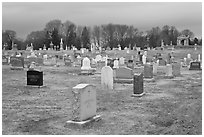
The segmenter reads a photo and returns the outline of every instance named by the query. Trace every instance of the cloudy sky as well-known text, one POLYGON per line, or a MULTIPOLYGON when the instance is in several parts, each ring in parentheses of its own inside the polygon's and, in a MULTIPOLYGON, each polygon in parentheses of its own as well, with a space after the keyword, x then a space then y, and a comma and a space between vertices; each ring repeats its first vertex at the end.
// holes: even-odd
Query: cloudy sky
POLYGON ((43 30, 45 26, 49 21, 54 19, 58 19, 64 22, 68 20, 78 25, 84 25, 89 26, 113 23, 121 24, 132 25, 142 31, 150 30, 153 27, 159 26, 161 28, 165 25, 174 26, 180 31, 185 29, 189 29, 194 33, 197 38, 202 36, 202 2, 175 2, 171 3, 163 2, 165 3, 157 2, 144 2, 146 3, 136 2, 129 3, 121 2, 107 2, 103 3, 95 2, 97 3, 89 2, 79 2, 75 3, 67 2, 38 2, 34 3, 28 2, 29 3, 23 2, 2 2, 2 30, 8 29, 15 30, 19 38, 25 39, 30 32, 39 30, 43 30))

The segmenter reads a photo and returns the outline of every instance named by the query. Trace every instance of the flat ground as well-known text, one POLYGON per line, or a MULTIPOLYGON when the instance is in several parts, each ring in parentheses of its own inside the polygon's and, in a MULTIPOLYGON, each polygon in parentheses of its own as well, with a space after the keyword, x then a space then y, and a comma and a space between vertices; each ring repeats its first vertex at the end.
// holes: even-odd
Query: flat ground
MULTIPOLYGON (((152 135, 157 134, 167 134, 171 135, 176 134, 182 135, 193 134, 202 134, 202 71, 190 71, 186 68, 182 68, 181 72, 181 76, 170 79, 164 78, 161 71, 155 78, 156 82, 144 82, 144 90, 146 94, 139 98, 130 97, 133 92, 133 84, 114 84, 114 90, 106 90, 101 87, 100 82, 100 75, 83 76, 76 75, 80 72, 80 68, 64 67, 42 67, 44 74, 44 88, 30 88, 26 87, 26 70, 10 70, 9 65, 2 65, 2 134, 16 135, 20 134, 27 135, 70 135, 85 135, 89 134, 102 135, 111 135, 115 134, 119 135, 140 134, 144 135, 148 134, 152 135), (70 126, 65 128, 65 122, 71 119, 71 95, 72 87, 80 83, 90 83, 95 85, 97 94, 97 114, 100 114, 102 118, 100 121, 92 123, 86 127, 82 128, 78 128, 70 126)), ((196 54, 193 50, 188 52, 181 50, 175 52, 178 60, 184 57, 187 53, 196 54)), ((201 52, 201 50, 196 52, 201 52)))

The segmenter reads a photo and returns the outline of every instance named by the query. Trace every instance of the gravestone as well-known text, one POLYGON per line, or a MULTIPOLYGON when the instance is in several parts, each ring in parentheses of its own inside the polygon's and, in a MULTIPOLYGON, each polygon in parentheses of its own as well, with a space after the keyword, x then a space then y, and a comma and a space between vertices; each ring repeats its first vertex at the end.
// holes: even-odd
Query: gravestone
POLYGON ((143 86, 144 88, 143 79, 143 74, 141 73, 139 74, 134 74, 134 79, 133 88, 133 92, 132 96, 135 97, 140 97, 144 95, 145 94, 144 91, 143 86))
POLYGON ((10 57, 11 70, 12 69, 16 69, 20 70, 24 69, 24 58, 22 57, 10 57))
POLYGON ((2 57, 2 65, 8 65, 8 59, 4 54, 2 57))
POLYGON ((129 59, 127 63, 127 67, 133 69, 134 69, 134 64, 133 60, 129 59))
POLYGON ((93 74, 95 70, 96 69, 92 68, 91 67, 90 59, 87 57, 85 57, 82 62, 81 73, 82 74, 93 74))
POLYGON ((119 58, 119 64, 120 66, 124 66, 125 62, 125 58, 124 57, 120 57, 122 58, 119 58))
POLYGON ((160 57, 159 62, 159 66, 165 66, 167 63, 166 62, 163 58, 161 59, 160 57))
POLYGON ((172 63, 171 58, 171 54, 169 52, 167 55, 167 64, 171 64, 172 63))
POLYGON ((97 64, 96 73, 100 73, 99 74, 101 73, 101 69, 105 66, 106 66, 105 62, 103 61, 98 61, 97 64))
POLYGON ((95 121, 100 119, 100 115, 96 115, 97 106, 96 108, 96 92, 94 86, 89 84, 85 84, 81 83, 83 84, 79 84, 74 87, 73 86, 72 95, 72 114, 71 116, 72 120, 66 122, 66 124, 74 124, 82 126, 92 121, 95 121))
POLYGON ((181 63, 179 62, 176 62, 172 63, 172 72, 173 76, 180 76, 181 74, 180 70, 181 68, 181 63))
POLYGON ((104 66, 101 71, 101 83, 102 87, 110 89, 113 89, 113 71, 111 67, 109 66, 104 66))
POLYGON ((153 78, 153 65, 149 64, 145 64, 144 67, 144 78, 153 78))
POLYGON ((96 55, 96 59, 95 57, 96 62, 101 61, 102 60, 102 56, 100 55, 96 55))
POLYGON ((91 69, 90 63, 90 59, 87 57, 85 57, 82 62, 82 66, 81 69, 83 70, 87 70, 91 69))
POLYGON ((198 62, 202 61, 201 60, 201 57, 199 53, 198 55, 198 62))
POLYGON ((166 67, 166 77, 172 78, 173 77, 172 68, 172 64, 167 64, 166 67))
POLYGON ((41 87, 39 86, 43 86, 43 72, 41 71, 34 70, 31 70, 27 71, 27 85, 36 86, 41 87))
POLYGON ((114 64, 113 68, 119 68, 119 62, 116 58, 116 60, 114 60, 114 64))
POLYGON ((201 70, 201 62, 192 62, 191 61, 189 70, 201 70))
POLYGON ((67 58, 64 58, 64 61, 66 66, 70 66, 71 68, 72 64, 71 59, 67 58))
POLYGON ((115 74, 116 72, 114 82, 121 83, 132 83, 133 81, 133 70, 129 68, 125 67, 121 67, 115 70, 115 74))
POLYGON ((142 57, 142 63, 145 64, 146 64, 146 56, 144 54, 142 57))
POLYGON ((157 62, 153 62, 153 75, 157 75, 158 63, 157 62))

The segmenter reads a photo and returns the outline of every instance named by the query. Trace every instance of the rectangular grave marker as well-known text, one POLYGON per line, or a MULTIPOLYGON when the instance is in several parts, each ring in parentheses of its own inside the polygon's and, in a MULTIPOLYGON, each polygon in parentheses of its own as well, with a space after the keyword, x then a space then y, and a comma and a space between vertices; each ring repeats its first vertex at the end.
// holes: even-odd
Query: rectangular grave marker
POLYGON ((10 57, 11 70, 12 69, 24 69, 24 58, 22 57, 10 57))
POLYGON ((201 63, 199 62, 192 62, 191 61, 189 70, 201 70, 201 63))
POLYGON ((134 83, 133 87, 134 85, 133 90, 133 95, 131 96, 135 97, 139 97, 143 95, 144 95, 144 91, 143 86, 144 88, 143 79, 143 73, 139 73, 141 74, 135 74, 134 77, 134 81, 133 85, 134 83))
POLYGON ((43 72, 42 71, 30 70, 28 71, 27 72, 27 85, 36 86, 43 86, 43 72))

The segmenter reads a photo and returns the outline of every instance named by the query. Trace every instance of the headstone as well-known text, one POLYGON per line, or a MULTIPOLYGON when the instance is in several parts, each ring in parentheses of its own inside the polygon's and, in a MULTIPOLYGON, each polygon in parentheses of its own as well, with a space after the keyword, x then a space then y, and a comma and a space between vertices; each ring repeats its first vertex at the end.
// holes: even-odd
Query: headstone
POLYGON ((116 70, 116 77, 114 78, 119 79, 133 79, 133 70, 129 68, 125 67, 121 67, 117 69, 116 70))
POLYGON ((36 86, 43 86, 43 72, 42 71, 30 70, 28 71, 27 72, 27 85, 36 86))
POLYGON ((149 64, 145 64, 144 67, 144 78, 153 78, 153 65, 149 64))
POLYGON ((78 84, 77 86, 73 87, 72 94, 72 120, 78 122, 85 121, 95 116, 96 116, 96 91, 95 91, 93 86, 88 84, 78 84))
POLYGON ((114 64, 113 68, 119 68, 119 62, 116 58, 116 60, 114 60, 114 64))
POLYGON ((72 66, 72 64, 71 59, 67 58, 64 58, 65 65, 68 66, 72 66))
POLYGON ((145 64, 146 64, 146 56, 144 54, 142 57, 142 63, 145 64))
POLYGON ((166 76, 169 77, 173 77, 172 68, 172 64, 167 64, 166 67, 166 76))
POLYGON ((181 71, 181 63, 179 62, 176 62, 172 63, 172 72, 173 76, 180 76, 181 74, 180 69, 181 71))
POLYGON ((127 63, 127 67, 133 69, 134 69, 134 64, 133 60, 129 59, 127 63))
POLYGON ((157 75, 158 63, 157 62, 153 62, 153 75, 157 75))
POLYGON ((90 59, 87 57, 86 56, 83 60, 81 69, 83 70, 87 70, 91 69, 90 63, 90 59))
POLYGON ((4 54, 2 57, 2 65, 8 65, 8 59, 4 54))
POLYGON ((198 61, 201 62, 201 58, 199 53, 198 56, 198 61))
POLYGON ((104 66, 101 71, 101 83, 102 87, 110 89, 113 89, 113 71, 111 67, 109 66, 104 66))
POLYGON ((11 70, 12 69, 24 69, 24 58, 22 57, 10 57, 11 70))
POLYGON ((125 58, 123 57, 122 56, 119 60, 119 65, 122 66, 125 64, 125 58))
POLYGON ((172 63, 171 58, 171 54, 169 52, 167 55, 167 64, 171 64, 172 63))
POLYGON ((201 62, 192 62, 191 61, 189 70, 201 70, 201 62))
POLYGON ((97 55, 95 59, 96 61, 97 62, 102 60, 102 56, 101 55, 97 55))
POLYGON ((139 74, 135 74, 134 76, 134 80, 133 87, 134 85, 133 90, 133 95, 131 96, 135 97, 139 97, 143 95, 144 95, 144 91, 143 86, 144 88, 143 79, 143 74, 141 73, 139 74))
POLYGON ((159 59, 159 66, 165 66, 167 64, 165 60, 163 59, 159 59))
POLYGON ((191 59, 189 58, 191 58, 191 54, 187 54, 187 58, 191 59))

